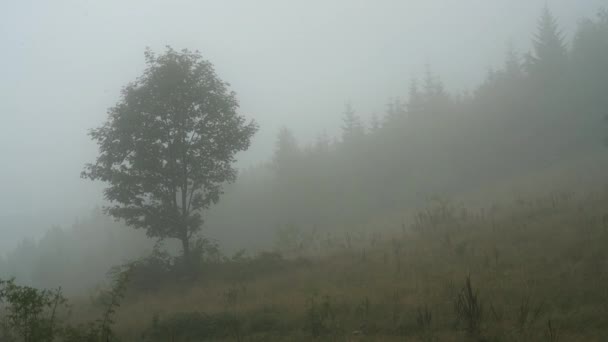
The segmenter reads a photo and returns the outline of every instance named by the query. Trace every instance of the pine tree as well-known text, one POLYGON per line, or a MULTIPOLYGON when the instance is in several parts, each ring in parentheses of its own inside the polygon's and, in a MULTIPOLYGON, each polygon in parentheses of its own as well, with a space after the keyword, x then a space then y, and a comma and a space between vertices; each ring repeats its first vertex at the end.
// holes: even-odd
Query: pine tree
POLYGON ((345 104, 345 109, 343 115, 342 138, 343 142, 348 144, 357 141, 363 137, 365 133, 364 127, 359 117, 356 113, 351 103, 349 102, 345 104))
POLYGON ((424 101, 423 111, 426 112, 436 114, 445 112, 449 105, 450 99, 440 78, 433 73, 429 65, 427 63, 426 67, 424 83, 424 93, 423 95, 424 101))
POLYGON ((599 11, 596 18, 592 19, 587 19, 580 22, 572 46, 572 63, 576 76, 577 92, 582 103, 585 103, 585 110, 604 116, 608 107, 608 99, 606 96, 606 80, 608 80, 608 10, 603 9, 599 11))
POLYGON ((436 78, 431 69, 429 64, 426 64, 425 67, 424 89, 424 94, 427 100, 428 100, 432 99, 435 95, 436 91, 436 78))
POLYGON ((404 120, 406 111, 404 104, 399 97, 394 98, 390 98, 386 106, 386 114, 385 114, 383 126, 390 129, 394 129, 400 126, 404 120))
POLYGON ((424 110, 425 105, 424 102, 424 98, 423 94, 421 94, 419 90, 418 81, 415 79, 411 81, 409 90, 407 108, 407 112, 409 117, 414 118, 418 118, 424 110))
POLYGON ((296 139, 292 132, 287 127, 282 127, 278 134, 276 146, 273 161, 273 165, 278 177, 283 178, 288 177, 292 170, 297 169, 297 162, 299 158, 300 150, 296 139))
MULTIPOLYGON (((580 22, 573 43, 572 53, 573 59, 579 70, 587 74, 584 76, 595 78, 599 81, 604 78, 608 71, 608 9, 601 9, 598 13, 596 19, 587 19, 580 22)), ((598 89, 605 88, 598 85, 598 89)))
POLYGON ((530 72, 548 76, 557 72, 563 67, 567 57, 567 49, 564 41, 564 37, 560 29, 556 19, 553 15, 549 7, 545 6, 538 23, 538 31, 535 36, 533 42, 533 52, 527 56, 527 65, 530 72))
POLYGON ((521 77, 523 71, 522 68, 522 64, 521 59, 519 55, 515 49, 512 43, 507 44, 507 50, 505 60, 505 74, 508 79, 516 79, 521 77))

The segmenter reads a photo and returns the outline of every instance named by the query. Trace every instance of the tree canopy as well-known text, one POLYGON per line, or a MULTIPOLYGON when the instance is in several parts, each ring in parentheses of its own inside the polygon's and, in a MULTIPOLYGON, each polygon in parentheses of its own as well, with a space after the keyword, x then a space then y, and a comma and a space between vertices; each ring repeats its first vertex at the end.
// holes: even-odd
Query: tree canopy
POLYGON ((99 145, 99 155, 95 162, 87 165, 82 173, 83 177, 108 183, 103 195, 112 204, 105 208, 107 213, 133 227, 145 229, 149 237, 181 239, 185 259, 189 256, 191 237, 201 229, 203 221, 201 211, 218 202, 224 184, 236 179, 235 154, 248 148, 252 137, 257 130, 255 121, 246 122, 245 118, 236 112, 239 106, 234 92, 229 90, 229 85, 218 77, 211 63, 203 58, 200 53, 187 50, 177 51, 168 46, 165 54, 157 55, 148 49, 145 53, 147 67, 142 75, 123 89, 121 98, 115 106, 109 109, 107 121, 100 127, 90 131, 91 138, 99 145))

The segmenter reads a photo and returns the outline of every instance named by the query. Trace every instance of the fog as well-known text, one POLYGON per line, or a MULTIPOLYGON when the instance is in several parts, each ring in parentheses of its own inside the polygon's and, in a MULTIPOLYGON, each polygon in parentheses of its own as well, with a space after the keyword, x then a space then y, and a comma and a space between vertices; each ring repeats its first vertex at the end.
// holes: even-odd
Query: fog
MULTIPOLYGON (((52 226, 70 227, 78 218, 86 220, 94 209, 103 205, 102 184, 82 180, 79 176, 84 164, 93 160, 98 148, 87 135, 88 130, 101 125, 107 116, 106 110, 118 101, 121 88, 141 74, 144 68, 143 52, 147 46, 160 53, 167 45, 201 51, 204 57, 213 63, 220 77, 230 83, 240 102, 240 112, 261 126, 249 150, 238 155, 238 167, 243 169, 269 162, 274 156, 276 137, 281 127, 288 127, 302 146, 314 143, 319 135, 326 133, 331 141, 340 139, 345 103, 352 103, 358 115, 367 123, 374 114, 383 115, 388 99, 399 97, 406 100, 411 81, 424 79, 427 67, 440 77, 449 93, 455 96, 474 92, 485 79, 490 68, 501 68, 509 44, 522 55, 532 50, 531 42, 543 7, 548 2, 569 45, 580 19, 593 16, 606 1, 485 0, 329 1, 84 1, 25 1, 4 1, 0 9, 0 41, 4 50, 0 59, 0 152, 2 159, 0 174, 0 254, 8 253, 24 238, 38 238, 52 226)), ((243 247, 256 230, 246 233, 242 241, 223 241, 228 245, 243 247)), ((232 218, 222 226, 221 209, 214 219, 220 227, 237 225, 232 218)), ((236 238, 240 233, 216 235, 225 239, 236 238)))

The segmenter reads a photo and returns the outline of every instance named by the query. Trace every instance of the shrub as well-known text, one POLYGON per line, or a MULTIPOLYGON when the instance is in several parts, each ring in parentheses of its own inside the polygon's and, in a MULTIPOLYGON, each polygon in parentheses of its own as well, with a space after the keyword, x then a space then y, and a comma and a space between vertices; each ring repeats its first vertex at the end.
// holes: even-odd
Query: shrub
POLYGON ((27 342, 42 342, 53 341, 59 330, 59 326, 57 317, 59 309, 66 306, 66 300, 63 296, 60 288, 54 291, 36 289, 31 287, 18 285, 12 280, 0 280, 0 301, 4 306, 4 323, 2 327, 3 340, 9 340, 27 342))

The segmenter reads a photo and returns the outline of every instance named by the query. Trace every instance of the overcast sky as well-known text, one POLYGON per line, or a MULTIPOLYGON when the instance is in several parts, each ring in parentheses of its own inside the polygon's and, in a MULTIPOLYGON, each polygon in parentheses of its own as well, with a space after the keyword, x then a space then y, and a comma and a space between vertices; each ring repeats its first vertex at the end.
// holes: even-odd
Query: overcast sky
MULTIPOLYGON (((363 117, 374 111, 381 112, 388 97, 406 94, 410 78, 420 76, 426 62, 439 73, 451 91, 471 89, 481 81, 488 67, 501 64, 508 40, 521 51, 527 51, 544 0, 385 0, 249 1, 59 0, 52 1, 0 0, 0 159, 0 240, 10 221, 5 217, 56 217, 45 221, 50 227, 54 218, 90 210, 101 198, 99 187, 79 179, 83 164, 94 159, 96 148, 86 134, 88 129, 100 125, 105 118, 107 109, 117 101, 121 87, 139 75, 144 67, 143 50, 148 46, 160 53, 167 43, 175 48, 198 49, 215 65, 220 76, 231 84, 241 102, 242 113, 256 119, 262 127, 251 149, 241 157, 243 166, 268 158, 271 154, 276 132, 282 124, 292 128, 300 140, 309 141, 324 130, 333 135, 339 129, 341 110, 349 99, 363 117)), ((548 2, 565 32, 571 33, 578 19, 592 15, 606 0, 556 0, 548 2)))

